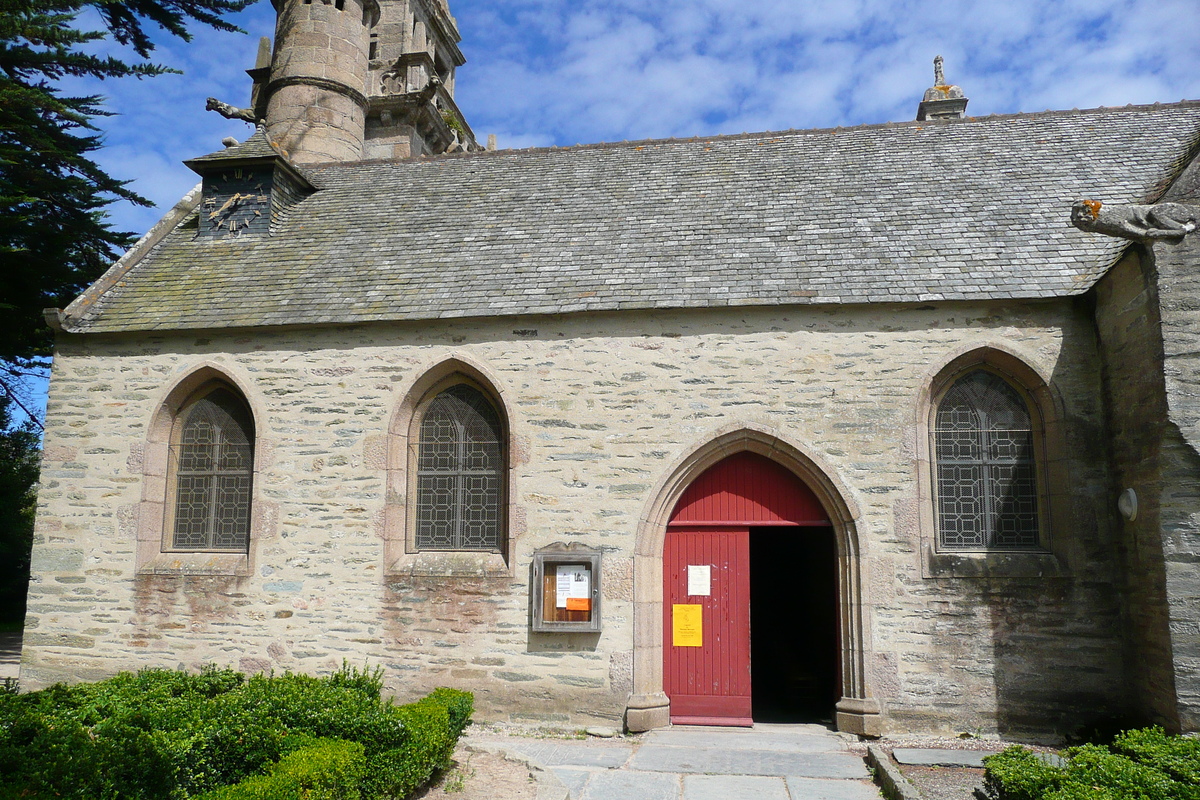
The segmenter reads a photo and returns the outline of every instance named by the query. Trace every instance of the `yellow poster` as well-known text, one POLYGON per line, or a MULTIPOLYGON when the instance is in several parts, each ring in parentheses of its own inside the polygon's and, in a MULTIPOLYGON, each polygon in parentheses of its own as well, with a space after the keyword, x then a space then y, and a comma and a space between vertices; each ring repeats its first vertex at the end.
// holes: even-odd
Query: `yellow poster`
POLYGON ((696 604, 673 604, 672 609, 673 637, 673 646, 680 647, 702 647, 703 638, 702 605, 696 604))

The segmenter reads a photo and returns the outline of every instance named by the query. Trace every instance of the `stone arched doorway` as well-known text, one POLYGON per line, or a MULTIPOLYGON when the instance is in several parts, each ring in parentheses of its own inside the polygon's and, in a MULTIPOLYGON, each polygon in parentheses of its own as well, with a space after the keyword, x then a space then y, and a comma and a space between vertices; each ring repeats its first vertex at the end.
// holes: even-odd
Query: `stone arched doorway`
POLYGON ((856 523, 858 512, 847 500, 847 493, 827 469, 793 445, 770 432, 744 428, 721 434, 679 461, 659 483, 640 524, 635 557, 634 686, 627 705, 626 724, 632 730, 645 730, 670 724, 670 701, 664 689, 664 646, 670 645, 666 635, 670 619, 664 606, 664 547, 671 518, 685 492, 703 473, 727 457, 746 451, 770 460, 807 486, 827 517, 836 552, 836 662, 840 692, 835 718, 839 730, 878 736, 881 726, 878 703, 869 695, 864 666, 868 647, 861 592, 859 547, 856 523))
POLYGON ((837 619, 836 554, 830 519, 813 492, 789 470, 764 456, 744 450, 726 457, 706 470, 687 487, 670 517, 664 543, 664 690, 671 702, 671 721, 675 724, 751 725, 754 721, 805 722, 832 719, 834 706, 840 698, 837 619))

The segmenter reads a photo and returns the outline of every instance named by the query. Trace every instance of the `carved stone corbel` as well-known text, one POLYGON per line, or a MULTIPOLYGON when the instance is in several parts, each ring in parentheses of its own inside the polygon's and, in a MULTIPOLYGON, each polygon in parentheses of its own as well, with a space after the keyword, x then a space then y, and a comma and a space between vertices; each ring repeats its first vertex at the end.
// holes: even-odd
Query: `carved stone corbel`
POLYGON ((1072 206, 1071 223, 1081 230, 1147 243, 1158 241, 1177 243, 1198 228, 1200 215, 1200 208, 1178 203, 1162 203, 1151 205, 1139 205, 1133 204, 1107 206, 1096 200, 1080 200, 1072 206))

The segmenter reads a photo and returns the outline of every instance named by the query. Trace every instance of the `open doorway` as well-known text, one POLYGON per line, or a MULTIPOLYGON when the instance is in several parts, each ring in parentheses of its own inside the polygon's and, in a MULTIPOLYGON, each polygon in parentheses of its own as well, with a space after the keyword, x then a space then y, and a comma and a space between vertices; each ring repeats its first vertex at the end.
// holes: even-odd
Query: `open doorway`
POLYGON ((663 687, 670 700, 670 720, 675 724, 749 726, 755 721, 817 721, 830 717, 838 697, 836 544, 828 514, 812 490, 788 468, 761 455, 744 451, 724 458, 695 478, 676 504, 663 542, 663 687))
POLYGON ((836 541, 831 526, 754 527, 750 532, 750 567, 752 716, 755 722, 832 722, 835 706, 840 696, 838 646, 838 610, 836 541))

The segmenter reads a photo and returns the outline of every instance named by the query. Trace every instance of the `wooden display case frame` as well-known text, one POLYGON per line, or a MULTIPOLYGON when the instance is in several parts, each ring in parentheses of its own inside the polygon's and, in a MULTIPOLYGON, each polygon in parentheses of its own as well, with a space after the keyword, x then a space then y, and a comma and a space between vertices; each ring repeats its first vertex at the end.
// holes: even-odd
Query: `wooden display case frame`
POLYGON ((535 552, 533 556, 533 579, 531 585, 531 625, 534 632, 599 632, 601 628, 601 552, 578 543, 567 544, 555 543, 535 552), (560 603, 558 581, 561 567, 573 568, 574 575, 587 574, 587 604, 579 597, 566 597, 566 603, 560 603), (569 607, 587 605, 586 609, 569 607))

